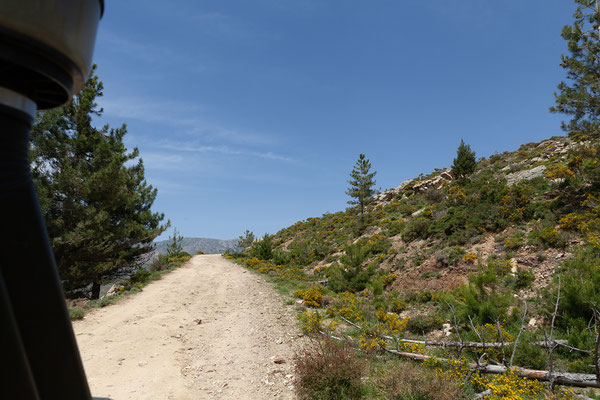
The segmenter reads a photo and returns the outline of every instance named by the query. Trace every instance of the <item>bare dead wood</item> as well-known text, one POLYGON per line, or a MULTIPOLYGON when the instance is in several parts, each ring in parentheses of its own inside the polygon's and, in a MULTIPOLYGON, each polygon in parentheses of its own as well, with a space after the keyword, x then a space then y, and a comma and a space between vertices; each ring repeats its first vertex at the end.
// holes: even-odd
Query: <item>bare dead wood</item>
MULTIPOLYGON (((597 381, 600 381, 600 368, 599 361, 600 339, 600 329, 596 334, 596 338, 594 352, 594 364, 596 376, 597 381)), ((596 328, 597 330, 598 322, 599 318, 600 320, 600 313, 596 307, 593 308, 593 309, 595 320, 596 318, 596 328)))
POLYGON ((485 343, 484 342, 479 332, 474 325, 472 319, 469 314, 469 316, 468 317, 470 325, 472 329, 476 334, 480 340, 481 343, 485 343))
POLYGON ((588 397, 580 394, 574 393, 569 393, 577 399, 584 400, 595 400, 593 399, 588 397))
MULTIPOLYGON (((529 379, 538 380, 544 382, 552 382, 556 385, 579 387, 583 387, 600 388, 600 382, 596 380, 595 374, 586 374, 572 373, 554 372, 539 370, 534 370, 518 367, 511 368, 516 371, 518 376, 529 379)), ((447 362, 448 360, 443 358, 420 354, 398 351, 394 349, 384 349, 388 352, 396 355, 400 357, 411 359, 417 361, 423 361, 433 359, 442 362, 447 362)), ((479 366, 478 372, 492 374, 503 374, 510 369, 501 365, 487 365, 483 364, 479 366)), ((468 365, 472 368, 478 367, 474 362, 468 365)))
MULTIPOLYGON (((382 338, 398 342, 411 343, 434 347, 465 348, 476 348, 480 349, 499 348, 513 345, 513 342, 468 342, 446 341, 415 340, 411 339, 402 339, 395 337, 385 335, 381 335, 382 338)), ((538 341, 530 343, 545 348, 549 348, 553 346, 562 346, 574 351, 590 354, 592 354, 593 351, 581 349, 568 345, 568 340, 559 339, 551 341, 538 341)), ((338 314, 339 317, 345 322, 362 331, 362 327, 342 316, 338 314)), ((479 333, 473 328, 477 333, 479 337, 479 333)))
POLYGON ((463 382, 463 384, 464 384, 468 383, 473 373, 481 369, 482 363, 483 358, 488 354, 484 353, 477 359, 477 363, 475 367, 470 369, 470 370, 463 382))
POLYGON ((453 318, 453 322, 454 328, 461 344, 458 348, 458 356, 460 357, 463 347, 462 343, 463 343, 462 337, 461 337, 457 322, 457 321, 454 308, 449 302, 446 303, 451 311, 453 318))
MULTIPOLYGON (((551 326, 550 330, 549 341, 552 342, 554 327, 556 316, 557 315, 560 298, 561 284, 561 278, 558 274, 558 286, 556 302, 554 311, 552 315, 551 326)), ((549 349, 549 354, 548 367, 550 372, 553 373, 553 352, 556 346, 551 346, 549 349)))
POLYGON ((506 366, 507 366, 506 358, 504 348, 505 347, 504 342, 502 331, 498 318, 496 321, 496 325, 499 337, 502 345, 501 349, 502 353, 502 364, 506 366))
POLYGON ((491 389, 488 389, 480 393, 475 395, 472 399, 473 400, 479 400, 491 395, 492 393, 491 389))
MULTIPOLYGON (((507 347, 512 345, 516 342, 470 342, 442 341, 416 340, 410 339, 398 339, 399 342, 419 344, 426 346, 439 347, 454 347, 475 348, 482 349, 507 347)), ((559 346, 572 347, 567 345, 568 341, 566 340, 555 340, 551 342, 547 341, 540 341, 532 342, 531 344, 539 346, 543 348, 548 348, 552 346, 559 346)), ((574 348, 574 349, 591 353, 591 351, 578 349, 574 348)))
POLYGON ((515 356, 518 345, 519 340, 521 335, 524 328, 525 320, 527 313, 527 302, 524 302, 524 312, 523 312, 521 324, 519 332, 514 344, 513 350, 511 356, 509 363, 509 367, 512 368, 513 364, 514 356, 515 356))
POLYGON ((339 317, 345 322, 359 329, 360 331, 363 328, 356 324, 344 317, 338 314, 339 317))

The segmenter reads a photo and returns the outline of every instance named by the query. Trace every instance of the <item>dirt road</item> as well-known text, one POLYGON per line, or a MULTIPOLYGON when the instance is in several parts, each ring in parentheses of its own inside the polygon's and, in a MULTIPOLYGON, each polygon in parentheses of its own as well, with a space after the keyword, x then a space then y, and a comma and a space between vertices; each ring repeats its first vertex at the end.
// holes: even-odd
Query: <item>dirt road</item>
POLYGON ((294 399, 292 358, 299 341, 293 306, 286 306, 283 301, 262 278, 224 259, 219 255, 194 256, 187 264, 145 287, 143 291, 116 304, 90 313, 81 321, 75 321, 74 328, 93 396, 116 399, 294 399))

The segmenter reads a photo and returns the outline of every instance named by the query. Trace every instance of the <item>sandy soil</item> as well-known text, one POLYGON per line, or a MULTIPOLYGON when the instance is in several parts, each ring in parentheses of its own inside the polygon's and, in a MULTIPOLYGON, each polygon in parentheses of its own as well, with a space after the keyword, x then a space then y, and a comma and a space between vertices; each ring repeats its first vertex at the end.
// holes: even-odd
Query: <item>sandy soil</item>
POLYGON ((93 395, 115 399, 294 399, 292 354, 300 345, 299 333, 295 320, 294 306, 284 306, 284 299, 276 294, 262 278, 224 259, 219 255, 194 256, 186 265, 147 286, 143 291, 116 304, 90 313, 84 319, 73 324, 88 379, 93 395))

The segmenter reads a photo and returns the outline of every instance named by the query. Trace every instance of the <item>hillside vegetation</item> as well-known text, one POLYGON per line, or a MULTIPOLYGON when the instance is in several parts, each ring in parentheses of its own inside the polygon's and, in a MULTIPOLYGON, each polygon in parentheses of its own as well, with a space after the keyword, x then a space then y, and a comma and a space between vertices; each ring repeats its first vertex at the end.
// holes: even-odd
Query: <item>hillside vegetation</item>
MULTIPOLYGON (((480 159, 473 174, 465 178, 454 178, 451 170, 440 170, 405 182, 372 198, 366 205, 363 224, 358 207, 301 221, 271 236, 267 235, 243 253, 226 255, 261 273, 270 274, 282 289, 299 298, 299 318, 306 333, 350 337, 363 352, 378 354, 391 349, 455 359, 461 365, 483 358, 487 362, 538 369, 596 374, 595 348, 598 330, 594 313, 600 298, 600 201, 598 190, 597 142, 564 137, 554 137, 541 142, 522 145, 518 150, 480 159), (477 350, 437 350, 418 344, 397 341, 402 338, 486 342, 514 342, 522 329, 522 335, 512 358, 513 347, 477 350), (565 346, 542 348, 534 342, 561 339, 570 346, 588 350, 584 352, 573 351, 565 346)), ((516 398, 536 398, 547 395, 543 384, 509 375, 490 377, 450 363, 439 367, 439 373, 453 377, 463 394, 491 389, 496 398, 504 398, 514 391, 516 398)), ((366 390, 377 398, 449 398, 445 397, 395 397, 377 386, 385 374, 406 373, 404 363, 399 373, 394 366, 398 363, 380 355, 371 360, 371 381, 366 390), (380 371, 381 363, 391 363, 380 371)))

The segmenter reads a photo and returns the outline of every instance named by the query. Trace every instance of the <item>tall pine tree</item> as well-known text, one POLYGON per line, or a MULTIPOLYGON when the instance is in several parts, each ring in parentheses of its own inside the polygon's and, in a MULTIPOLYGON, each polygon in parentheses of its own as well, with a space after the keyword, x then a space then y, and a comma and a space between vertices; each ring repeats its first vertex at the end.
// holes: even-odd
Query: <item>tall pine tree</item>
POLYGON ((470 145, 465 144, 461 138, 461 142, 457 150, 457 157, 453 160, 452 171, 453 174, 457 179, 462 180, 474 172, 476 168, 476 161, 475 152, 471 150, 470 145))
POLYGON ((555 106, 550 108, 550 112, 561 113, 571 116, 570 122, 562 121, 562 128, 573 140, 585 143, 570 151, 567 164, 570 171, 574 172, 577 177, 596 188, 600 186, 600 148, 599 144, 600 136, 600 5, 598 0, 575 0, 577 6, 573 15, 574 19, 573 24, 564 26, 561 35, 567 41, 569 54, 561 57, 561 65, 566 71, 568 80, 560 82, 555 93, 555 106))
POLYGON ((562 55, 561 65, 567 72, 567 81, 563 81, 559 84, 555 93, 556 105, 549 109, 553 112, 565 113, 572 116, 571 121, 562 123, 562 127, 571 137, 584 139, 589 137, 598 138, 600 134, 600 22, 599 4, 597 0, 574 0, 578 5, 575 12, 573 25, 567 25, 563 27, 561 35, 567 42, 570 55, 562 55))
POLYGON ((31 148, 32 170, 42 210, 60 274, 65 290, 77 289, 92 284, 92 298, 98 298, 101 283, 106 278, 123 271, 136 269, 139 265, 141 256, 153 250, 152 240, 166 229, 166 225, 161 225, 164 215, 150 210, 158 191, 145 182, 144 167, 137 148, 129 152, 122 141, 126 133, 126 125, 114 130, 106 126, 99 129, 93 126, 92 118, 103 113, 96 103, 96 98, 103 95, 103 85, 96 75, 94 65, 89 79, 82 91, 68 104, 60 108, 40 113, 31 134, 31 148))
POLYGON ((346 192, 352 199, 348 201, 348 204, 355 205, 359 205, 360 209, 361 226, 364 226, 364 209, 370 199, 376 192, 374 188, 375 184, 374 176, 376 175, 376 172, 370 172, 371 164, 364 154, 360 154, 358 159, 350 174, 351 180, 347 181, 350 185, 346 192))

